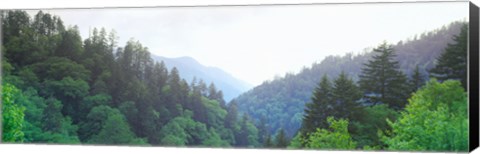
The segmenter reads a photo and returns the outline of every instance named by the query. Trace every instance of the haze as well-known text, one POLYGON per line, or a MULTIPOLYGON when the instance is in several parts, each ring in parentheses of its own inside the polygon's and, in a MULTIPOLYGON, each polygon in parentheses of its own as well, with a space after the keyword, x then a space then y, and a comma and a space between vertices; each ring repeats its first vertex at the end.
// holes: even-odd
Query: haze
MULTIPOLYGON (((120 38, 118 45, 122 46, 132 37, 148 47, 151 53, 166 57, 173 57, 190 56, 197 60, 204 65, 218 67, 238 78, 254 85, 258 85, 267 80, 271 80, 276 76, 282 76, 288 72, 296 73, 329 55, 342 55, 348 52, 362 52, 365 48, 374 47, 384 41, 392 43, 411 38, 416 34, 436 29, 457 20, 467 20, 468 10, 468 2, 443 2, 438 3, 366 4, 271 6, 187 7, 176 7, 121 9, 87 9, 65 10, 50 10, 44 11, 60 16, 66 25, 78 25, 83 39, 89 37, 89 29, 105 27, 109 31, 114 28, 120 38)), ((30 11, 33 15, 37 11, 30 11)))

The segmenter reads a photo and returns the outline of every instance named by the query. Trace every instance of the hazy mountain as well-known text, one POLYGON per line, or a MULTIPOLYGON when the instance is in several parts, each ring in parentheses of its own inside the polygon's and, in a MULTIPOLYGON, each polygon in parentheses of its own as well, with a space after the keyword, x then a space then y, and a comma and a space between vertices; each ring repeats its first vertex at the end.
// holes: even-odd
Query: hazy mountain
MULTIPOLYGON (((371 50, 368 50, 360 54, 348 54, 341 56, 329 56, 325 58, 319 63, 314 63, 309 67, 305 67, 297 74, 287 74, 283 77, 271 81, 267 81, 243 94, 236 98, 239 111, 248 114, 253 118, 257 120, 264 118, 273 135, 277 130, 282 127, 286 130, 287 135, 291 136, 297 131, 301 124, 304 110, 304 104, 310 101, 313 90, 323 75, 326 74, 330 79, 335 78, 342 70, 357 82, 358 76, 364 63, 368 61, 372 55, 371 50)), ((462 22, 454 22, 447 26, 443 26, 442 28, 416 36, 404 42, 399 42, 393 46, 394 48, 402 70, 409 78, 417 64, 424 76, 427 77, 428 70, 434 67, 435 60, 444 50, 448 43, 452 42, 451 36, 459 34, 462 22)))
POLYGON ((224 95, 224 99, 228 102, 233 98, 246 91, 253 87, 253 86, 241 80, 234 77, 221 69, 214 67, 208 67, 203 65, 191 57, 186 57, 170 58, 160 56, 152 55, 152 58, 158 62, 163 61, 170 71, 175 66, 179 71, 180 75, 184 78, 190 83, 195 76, 198 82, 199 79, 203 79, 208 86, 212 81, 217 88, 222 91, 224 95))

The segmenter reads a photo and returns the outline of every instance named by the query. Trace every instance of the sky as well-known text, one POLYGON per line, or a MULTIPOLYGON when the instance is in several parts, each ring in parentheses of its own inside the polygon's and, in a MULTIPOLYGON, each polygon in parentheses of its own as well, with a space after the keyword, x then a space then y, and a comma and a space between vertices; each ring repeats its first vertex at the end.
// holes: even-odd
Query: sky
POLYGON ((267 80, 271 80, 276 76, 282 76, 286 73, 297 73, 304 67, 308 67, 315 62, 319 62, 329 55, 343 55, 350 52, 358 53, 378 45, 384 41, 395 44, 401 40, 405 40, 423 32, 434 30, 457 20, 468 20, 468 2, 443 2, 439 3, 352 4, 294 5, 272 6, 226 6, 204 7, 127 8, 105 9, 43 10, 61 17, 65 25, 78 25, 83 39, 88 38, 90 29, 104 27, 108 31, 114 29, 119 37, 119 45, 123 47, 130 38, 140 41, 153 54, 170 58, 186 56, 192 57, 204 65, 220 68, 236 77, 253 85, 258 85, 267 80))

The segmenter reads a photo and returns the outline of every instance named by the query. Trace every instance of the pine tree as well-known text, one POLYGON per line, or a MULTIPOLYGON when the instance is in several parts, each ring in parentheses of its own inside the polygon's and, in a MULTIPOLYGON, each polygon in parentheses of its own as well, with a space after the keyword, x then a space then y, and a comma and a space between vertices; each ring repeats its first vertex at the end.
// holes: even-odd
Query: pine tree
POLYGON ((180 115, 181 111, 178 110, 177 105, 181 105, 179 104, 182 103, 181 92, 181 81, 178 70, 174 66, 170 72, 167 82, 167 83, 169 86, 169 90, 170 94, 167 96, 166 103, 166 107, 172 114, 172 116, 176 116, 180 115))
POLYGON ((410 84, 412 88, 411 87, 411 92, 414 92, 422 86, 423 86, 423 85, 425 81, 423 74, 422 75, 419 69, 419 66, 417 65, 412 76, 410 80, 410 84))
POLYGON ((237 120, 237 115, 238 113, 237 108, 237 104, 235 100, 231 100, 229 104, 228 105, 227 115, 226 115, 224 123, 225 128, 232 129, 233 131, 236 122, 237 120))
POLYGON ((327 76, 325 74, 318 85, 315 89, 312 98, 311 97, 312 102, 306 104, 305 113, 302 123, 302 134, 305 135, 310 132, 314 132, 316 128, 323 127, 328 127, 326 120, 328 113, 332 111, 332 106, 327 105, 331 100, 332 95, 331 90, 332 92, 332 86, 327 76))
POLYGON ((364 92, 367 104, 372 104, 374 105, 380 103, 388 104, 391 107, 395 109, 400 109, 405 106, 406 98, 408 97, 407 84, 406 77, 403 72, 399 71, 399 65, 398 61, 394 60, 395 55, 393 47, 391 45, 387 45, 387 43, 383 43, 378 47, 373 50, 375 54, 372 59, 365 63, 361 73, 359 83, 361 88, 364 92))
POLYGON ((346 74, 342 71, 338 78, 334 82, 334 87, 332 93, 333 101, 329 103, 334 107, 334 113, 327 116, 333 116, 337 118, 344 118, 352 120, 358 118, 358 116, 361 106, 358 101, 362 96, 361 92, 353 80, 349 79, 346 74))
POLYGON ((264 143, 266 138, 268 137, 265 135, 269 134, 266 124, 267 123, 266 118, 267 117, 263 116, 261 118, 260 116, 260 121, 258 123, 256 127, 258 128, 259 142, 260 143, 264 143))
POLYGON ((276 146, 278 148, 286 148, 288 145, 288 140, 286 136, 285 132, 283 128, 281 128, 275 137, 276 143, 275 147, 276 146))
POLYGON ((242 119, 240 126, 240 132, 237 133, 236 138, 235 136, 237 146, 243 147, 247 147, 249 144, 248 138, 249 134, 248 127, 247 129, 248 116, 245 114, 243 114, 242 119))
POLYGON ((440 81, 444 81, 449 79, 460 80, 465 90, 467 86, 467 55, 468 33, 468 26, 466 23, 462 28, 460 34, 453 37, 454 43, 447 46, 444 51, 437 60, 436 66, 430 72, 430 76, 435 78, 440 81))
POLYGON ((269 134, 267 135, 266 136, 265 141, 263 143, 263 147, 265 148, 269 148, 273 147, 272 138, 271 140, 271 135, 269 134))

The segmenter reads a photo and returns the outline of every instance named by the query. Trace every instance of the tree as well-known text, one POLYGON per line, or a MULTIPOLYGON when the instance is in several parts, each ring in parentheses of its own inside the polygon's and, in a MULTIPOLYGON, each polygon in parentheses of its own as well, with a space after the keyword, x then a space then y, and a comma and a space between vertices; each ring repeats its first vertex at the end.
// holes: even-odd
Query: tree
POLYGON ((348 120, 341 119, 337 120, 336 120, 332 117, 328 117, 327 121, 330 125, 330 129, 334 131, 330 131, 326 129, 318 129, 313 133, 308 136, 306 142, 306 147, 308 148, 319 149, 327 149, 344 150, 353 149, 356 147, 356 143, 351 137, 348 131, 348 120))
POLYGON ((208 138, 203 141, 202 144, 203 146, 214 147, 228 147, 229 145, 227 141, 222 140, 220 135, 218 134, 214 128, 210 128, 208 134, 208 138))
POLYGON ((77 26, 74 26, 76 27, 70 28, 68 30, 61 33, 62 39, 59 44, 57 48, 56 47, 55 55, 61 57, 66 57, 74 61, 79 62, 82 54, 83 54, 82 42, 79 30, 77 26))
POLYGON ((194 121, 191 117, 193 113, 191 111, 185 110, 182 116, 175 117, 166 124, 161 130, 161 145, 173 145, 177 146, 194 145, 198 145, 206 141, 209 134, 205 124, 194 121))
POLYGON ((362 96, 361 92, 354 82, 354 81, 348 78, 346 74, 342 71, 334 82, 334 87, 332 91, 332 102, 329 102, 328 106, 333 106, 333 114, 329 114, 328 116, 333 116, 336 118, 344 118, 354 120, 358 118, 361 109, 361 105, 358 101, 362 96))
POLYGON ((10 84, 6 83, 7 84, 3 84, 2 91, 2 142, 22 142, 24 137, 24 133, 22 130, 24 126, 24 114, 25 108, 20 103, 16 101, 16 97, 22 95, 20 90, 14 86, 10 84))
POLYGON ((468 24, 464 24, 461 30, 460 34, 454 36, 453 39, 454 43, 447 46, 444 51, 437 60, 436 67, 430 70, 430 76, 436 78, 440 81, 444 81, 450 79, 459 80, 466 91, 467 83, 467 66, 468 32, 468 24))
POLYGON ((288 145, 288 140, 285 133, 284 129, 280 129, 276 136, 275 135, 276 145, 275 144, 276 148, 286 148, 288 145))
POLYGON ((178 70, 174 67, 170 72, 167 82, 170 94, 168 96, 167 94, 166 107, 171 112, 173 117, 180 115, 180 112, 184 112, 182 111, 178 111, 176 107, 177 104, 180 104, 185 102, 184 98, 187 99, 185 98, 187 97, 182 97, 183 94, 181 94, 181 81, 178 70))
POLYGON ((128 145, 143 145, 147 144, 145 139, 137 138, 133 132, 131 131, 129 126, 126 120, 120 112, 110 113, 105 121, 99 133, 95 135, 88 141, 89 143, 100 144, 119 145, 123 144, 128 145))
POLYGON ((88 83, 82 80, 76 80, 69 77, 65 77, 59 81, 52 81, 48 80, 44 83, 45 89, 44 91, 47 97, 53 97, 57 98, 62 101, 63 105, 60 109, 62 109, 62 114, 69 116, 73 118, 72 120, 76 123, 80 121, 85 116, 87 111, 80 111, 82 103, 84 97, 87 96, 89 87, 88 83))
POLYGON ((228 105, 227 115, 226 115, 224 123, 225 128, 232 129, 234 129, 237 121, 238 112, 237 111, 237 105, 235 100, 231 100, 229 104, 228 105))
POLYGON ((391 129, 386 120, 387 118, 391 121, 395 121, 400 114, 394 110, 390 108, 385 104, 378 104, 380 105, 371 106, 363 108, 360 112, 363 113, 354 121, 350 121, 350 132, 353 138, 357 143, 357 148, 365 148, 366 146, 380 149, 384 149, 386 146, 381 140, 378 134, 379 131, 383 132, 390 131, 391 129))
POLYGON ((117 114, 119 114, 115 112, 121 112, 117 109, 115 109, 105 105, 100 105, 102 106, 97 106, 91 109, 91 110, 87 115, 86 119, 79 124, 80 125, 79 132, 79 136, 82 142, 84 142, 90 140, 92 136, 93 136, 99 133, 102 129, 105 124, 105 122, 110 115, 117 114))
POLYGON ((248 117, 246 114, 243 114, 242 119, 240 122, 240 129, 238 133, 237 131, 235 137, 236 141, 236 145, 240 147, 247 147, 249 145, 249 141, 248 139, 249 133, 247 129, 247 125, 248 117))
POLYGON ((268 134, 270 134, 268 129, 266 125, 266 119, 265 117, 261 117, 259 122, 257 123, 256 127, 258 128, 259 138, 259 143, 265 143, 265 139, 266 139, 268 134))
POLYGON ((58 132, 60 131, 63 119, 63 114, 62 116, 61 110, 63 107, 62 103, 58 100, 54 98, 51 97, 45 101, 46 106, 43 112, 43 118, 42 116, 43 126, 43 130, 48 131, 54 132, 58 132))
POLYGON ((133 132, 131 131, 127 121, 122 113, 117 109, 113 108, 103 105, 94 107, 88 115, 86 122, 82 124, 81 130, 85 136, 81 137, 88 143, 93 144, 110 144, 114 145, 123 144, 137 144, 142 145, 146 144, 146 139, 137 138, 133 132))
POLYGON ((316 131, 316 128, 323 127, 328 126, 325 120, 328 114, 328 112, 332 111, 333 106, 327 105, 332 99, 332 86, 326 75, 324 75, 318 85, 313 94, 311 98, 311 102, 305 105, 305 114, 302 123, 302 134, 305 135, 310 132, 316 131))
POLYGON ((415 68, 414 73, 411 78, 410 80, 410 84, 412 88, 411 92, 415 92, 417 90, 421 87, 422 87, 425 81, 425 80, 419 69, 419 68, 418 64, 415 68))
POLYGON ((441 83, 432 78, 424 87, 419 90, 410 98, 408 103, 398 120, 395 122, 387 121, 392 128, 392 131, 381 137, 387 145, 389 150, 404 150, 427 151, 468 151, 468 116, 467 103, 468 97, 459 81, 448 80, 441 83))
POLYGON ((271 136, 269 133, 266 137, 264 142, 263 145, 264 148, 269 148, 273 147, 274 143, 272 141, 271 136))
POLYGON ((387 104, 391 107, 398 110, 404 107, 406 98, 408 97, 408 89, 406 86, 406 77, 403 72, 399 71, 399 62, 394 60, 395 56, 394 50, 392 46, 385 42, 373 50, 374 54, 371 60, 364 64, 360 76, 359 84, 364 93, 367 103, 375 105, 379 103, 383 103, 387 104))
POLYGON ((299 149, 303 147, 304 147, 305 143, 306 145, 305 140, 301 133, 298 133, 298 134, 294 136, 290 142, 290 143, 287 148, 290 149, 299 149))
POLYGON ((331 86, 326 76, 324 76, 318 86, 315 90, 312 97, 312 103, 306 104, 305 115, 302 124, 304 126, 302 129, 302 135, 306 136, 308 133, 313 132, 318 128, 328 128, 327 117, 331 116, 336 118, 357 119, 360 113, 361 105, 358 101, 362 95, 355 83, 350 79, 347 76, 343 71, 334 82, 334 86, 331 86))
POLYGON ((212 84, 211 82, 208 88, 208 98, 213 100, 217 99, 217 90, 215 85, 212 81, 212 84))

